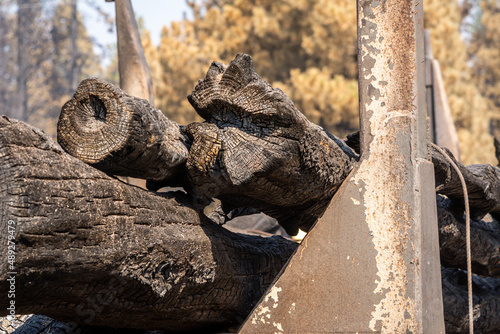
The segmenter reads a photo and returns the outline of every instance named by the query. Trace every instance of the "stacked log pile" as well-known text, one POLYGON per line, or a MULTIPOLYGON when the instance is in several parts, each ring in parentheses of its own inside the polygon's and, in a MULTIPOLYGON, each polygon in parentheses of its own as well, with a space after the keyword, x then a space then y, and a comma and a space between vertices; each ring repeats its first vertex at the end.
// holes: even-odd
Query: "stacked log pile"
MULTIPOLYGON (((182 126, 168 119, 146 101, 128 95, 116 87, 97 79, 83 80, 71 100, 63 106, 58 126, 58 145, 44 133, 26 124, 4 117, 0 119, 1 243, 7 245, 6 229, 10 221, 15 221, 16 263, 16 312, 42 314, 79 325, 130 328, 171 332, 201 330, 205 332, 237 328, 296 248, 296 243, 277 236, 268 238, 232 233, 217 224, 236 213, 261 211, 273 217, 293 236, 300 229, 307 231, 324 211, 339 186, 357 163, 356 136, 351 136, 346 143, 308 121, 281 90, 273 88, 256 74, 250 56, 240 54, 228 66, 214 62, 188 99, 205 122, 182 126), (148 191, 122 183, 114 176, 130 176, 148 179, 148 191), (207 206, 216 197, 220 202, 217 222, 205 215, 207 206), (183 188, 177 191, 157 192, 164 186, 183 188)), ((472 238, 475 304, 475 329, 483 333, 498 333, 500 327, 500 168, 488 165, 460 166, 468 186, 473 221, 472 238)), ((439 152, 432 151, 436 180, 446 332, 461 332, 467 329, 467 296, 463 202, 458 175, 439 152)), ((6 254, 1 254, 0 295, 6 295, 9 288, 6 254)), ((0 315, 8 315, 4 307, 0 315)))

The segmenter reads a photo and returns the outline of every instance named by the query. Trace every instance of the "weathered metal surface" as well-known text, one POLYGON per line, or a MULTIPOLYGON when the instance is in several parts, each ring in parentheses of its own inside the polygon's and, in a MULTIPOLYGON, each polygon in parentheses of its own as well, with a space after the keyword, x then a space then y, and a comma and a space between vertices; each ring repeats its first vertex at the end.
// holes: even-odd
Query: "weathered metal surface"
POLYGON ((421 270, 422 304, 421 308, 422 314, 422 323, 423 333, 444 333, 444 316, 441 277, 440 259, 439 236, 437 218, 437 209, 435 191, 435 187, 434 168, 432 163, 425 160, 418 159, 417 168, 419 175, 421 196, 417 198, 420 199, 421 222, 421 270))
POLYGON ((364 222, 363 197, 364 193, 359 191, 361 187, 356 185, 351 178, 339 188, 336 196, 323 216, 305 238, 279 277, 240 330, 240 333, 290 333, 371 332, 368 325, 371 319, 372 306, 380 302, 380 297, 373 293, 377 286, 376 279, 377 268, 374 260, 377 254, 372 245, 366 245, 366 240, 371 239, 371 232, 364 222), (369 280, 363 279, 369 272, 371 277, 369 280))
POLYGON ((428 145, 425 102, 422 2, 408 1, 358 0, 358 46, 361 135, 362 156, 359 164, 339 189, 327 210, 304 240, 285 268, 241 328, 239 333, 361 333, 365 332, 396 333, 445 333, 442 312, 440 266, 436 251, 438 246, 436 214, 433 176, 432 165, 428 160, 428 145))
POLYGON ((431 46, 431 40, 430 31, 426 29, 424 32, 425 58, 425 68, 426 90, 426 95, 427 115, 429 119, 430 131, 430 137, 431 141, 435 143, 435 136, 436 138, 435 129, 434 106, 433 86, 432 65, 433 56, 431 46))

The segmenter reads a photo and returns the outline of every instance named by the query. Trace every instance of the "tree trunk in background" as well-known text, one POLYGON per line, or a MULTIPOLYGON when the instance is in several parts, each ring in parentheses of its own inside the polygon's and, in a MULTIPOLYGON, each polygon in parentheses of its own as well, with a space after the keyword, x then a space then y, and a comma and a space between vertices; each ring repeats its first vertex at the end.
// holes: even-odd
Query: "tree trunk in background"
POLYGON ((16 104, 14 113, 14 117, 23 121, 27 121, 29 116, 28 113, 28 94, 27 87, 29 72, 29 59, 30 55, 28 50, 29 42, 28 40, 29 36, 29 27, 33 18, 32 11, 33 13, 32 5, 36 3, 29 0, 17 0, 18 7, 17 28, 16 34, 17 40, 17 77, 16 104))
POLYGON ((75 90, 79 82, 79 75, 80 71, 79 58, 80 54, 79 53, 77 44, 78 36, 78 28, 79 24, 78 19, 77 4, 77 0, 70 0, 70 5, 71 9, 69 29, 69 35, 71 43, 71 54, 69 70, 68 77, 68 94, 72 94, 75 90))

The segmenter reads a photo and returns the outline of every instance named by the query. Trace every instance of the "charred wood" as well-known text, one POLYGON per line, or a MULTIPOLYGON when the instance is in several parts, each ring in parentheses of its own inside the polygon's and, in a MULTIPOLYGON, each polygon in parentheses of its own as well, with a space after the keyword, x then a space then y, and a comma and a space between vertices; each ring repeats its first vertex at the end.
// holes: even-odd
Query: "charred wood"
MULTIPOLYGON (((20 314, 39 313, 61 320, 102 326, 180 331, 223 328, 237 324, 244 319, 291 254, 297 245, 280 237, 265 238, 234 234, 207 219, 192 208, 186 195, 178 193, 160 195, 125 184, 67 154, 44 133, 23 123, 3 117, 0 121, 0 190, 1 205, 0 218, 2 231, 7 231, 9 224, 15 223, 16 263, 16 312, 20 314)), ((7 251, 0 254, 0 294, 7 297, 8 283, 7 251)), ((1 232, 1 245, 7 245, 8 233, 1 232)), ((6 315, 6 308, 1 308, 0 315, 6 315)))
MULTIPOLYGON (((441 264, 446 267, 460 268, 466 270, 466 254, 465 221, 463 209, 454 206, 451 200, 438 195, 437 200, 441 264)), ((490 219, 489 223, 483 220, 477 221, 471 221, 472 272, 479 275, 494 277, 500 277, 500 225, 498 221, 490 219)))
MULTIPOLYGON (((448 150, 444 149, 458 166, 466 182, 472 220, 480 220, 488 213, 495 215, 500 214, 500 168, 486 164, 465 166, 458 162, 448 150)), ((445 158, 442 154, 433 148, 432 151, 432 161, 434 165, 436 184, 436 192, 446 196, 454 201, 456 205, 461 205, 463 208, 463 191, 459 177, 455 170, 445 158)))
MULTIPOLYGON (((445 325, 446 333, 466 333, 469 331, 467 286, 467 273, 461 270, 449 268, 442 268, 442 284, 445 325)), ((473 274, 474 312, 474 333, 489 334, 495 334, 500 332, 500 279, 496 278, 483 278, 473 274)))
MULTIPOLYGON (((0 160, 1 202, 0 221, 5 231, 9 220, 16 222, 16 304, 18 313, 41 313, 57 319, 81 324, 123 328, 162 329, 166 331, 212 330, 236 327, 248 314, 265 289, 297 246, 279 237, 265 238, 240 235, 229 232, 198 214, 186 196, 178 193, 160 195, 127 185, 66 154, 44 133, 21 122, 0 118, 0 160)), ((455 269, 443 269, 443 287, 445 318, 448 333, 465 331, 467 324, 466 280, 463 271, 455 269)), ((500 330, 499 279, 485 279, 475 276, 474 294, 477 316, 475 326, 483 333, 496 333, 500 330)), ((0 294, 7 295, 7 262, 2 252, 0 272, 0 294)), ((6 234, 2 232, 0 241, 6 245, 6 234)))
POLYGON ((243 207, 253 207, 277 219, 290 235, 295 235, 300 227, 306 231, 322 213, 336 190, 354 166, 358 156, 341 141, 306 119, 282 90, 273 88, 256 74, 251 58, 247 55, 239 55, 228 66, 214 62, 188 99, 196 110, 207 122, 189 124, 184 131, 190 140, 185 140, 175 124, 160 116, 146 101, 130 97, 111 85, 92 79, 82 82, 73 99, 64 106, 58 128, 60 145, 71 154, 108 173, 151 179, 148 187, 153 190, 173 183, 170 170, 185 163, 189 182, 181 184, 194 196, 197 206, 202 207, 211 202, 212 198, 220 199, 225 213, 243 207), (150 131, 157 119, 167 124, 156 131, 150 131), (108 132, 118 139, 100 138, 108 132), (171 136, 161 136, 167 131, 173 132, 171 136), (189 146, 189 157, 185 155, 189 146))
POLYGON ((188 99, 197 112, 207 122, 190 124, 185 130, 192 141, 189 157, 186 165, 190 181, 198 198, 207 201, 214 197, 220 199, 225 210, 248 206, 253 207, 277 219, 290 236, 297 234, 299 227, 306 232, 323 212, 337 189, 354 166, 356 155, 342 142, 307 120, 283 91, 273 88, 256 73, 250 56, 240 54, 228 66, 214 61, 204 79, 199 82, 188 99))

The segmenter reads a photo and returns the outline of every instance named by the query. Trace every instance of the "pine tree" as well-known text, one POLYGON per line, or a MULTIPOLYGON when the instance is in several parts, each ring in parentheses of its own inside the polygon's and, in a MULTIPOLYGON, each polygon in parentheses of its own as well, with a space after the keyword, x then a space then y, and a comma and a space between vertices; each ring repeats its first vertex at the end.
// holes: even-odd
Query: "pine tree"
POLYGON ((311 120, 340 135, 355 131, 358 127, 356 72, 356 4, 348 0, 335 1, 321 0, 295 1, 289 0, 277 2, 269 0, 250 1, 229 1, 207 2, 200 4, 190 3, 195 18, 191 21, 176 22, 163 30, 159 50, 162 79, 157 88, 158 105, 167 115, 180 122, 189 122, 197 119, 185 98, 191 91, 198 79, 202 78, 212 61, 221 61, 227 64, 237 53, 250 53, 253 57, 257 72, 266 80, 275 86, 283 89, 311 120))

